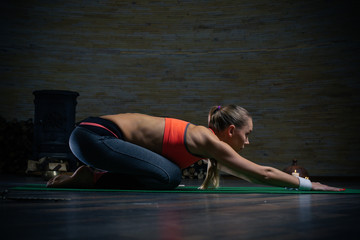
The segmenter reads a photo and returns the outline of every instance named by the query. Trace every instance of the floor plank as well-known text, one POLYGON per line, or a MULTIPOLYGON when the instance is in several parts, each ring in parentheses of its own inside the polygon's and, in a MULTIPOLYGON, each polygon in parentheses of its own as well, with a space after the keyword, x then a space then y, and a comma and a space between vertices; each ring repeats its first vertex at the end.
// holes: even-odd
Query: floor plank
MULTIPOLYGON (((209 194, 173 193, 74 192, 36 191, 9 191, 0 202, 1 215, 0 216, 2 239, 291 239, 355 239, 360 218, 360 194, 209 194)), ((35 183, 44 182, 40 179, 8 177, 1 177, 1 192, 9 187, 27 183, 35 183)), ((230 179, 222 182, 226 186, 254 186, 244 182, 230 179)), ((352 181, 348 182, 331 182, 342 187, 348 187, 359 188, 359 182, 352 181)), ((199 181, 185 181, 185 185, 198 185, 199 181)))

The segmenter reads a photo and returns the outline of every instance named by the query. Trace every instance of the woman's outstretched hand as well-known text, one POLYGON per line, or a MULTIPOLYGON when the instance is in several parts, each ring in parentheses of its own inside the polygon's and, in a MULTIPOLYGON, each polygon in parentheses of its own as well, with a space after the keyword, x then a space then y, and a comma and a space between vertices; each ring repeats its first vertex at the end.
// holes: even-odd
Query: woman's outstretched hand
POLYGON ((312 182, 312 190, 317 191, 345 191, 345 189, 343 188, 338 188, 325 185, 318 182, 312 182))

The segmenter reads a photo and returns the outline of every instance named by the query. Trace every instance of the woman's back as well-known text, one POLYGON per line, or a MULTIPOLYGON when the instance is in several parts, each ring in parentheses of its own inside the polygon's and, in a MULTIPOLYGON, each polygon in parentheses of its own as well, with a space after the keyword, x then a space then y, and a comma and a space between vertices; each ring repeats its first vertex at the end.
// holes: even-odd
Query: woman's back
POLYGON ((109 115, 101 116, 101 118, 107 119, 113 122, 118 125, 122 132, 126 141, 130 142, 143 147, 160 154, 162 150, 162 144, 164 132, 165 124, 165 119, 160 117, 155 117, 147 115, 135 113, 125 113, 123 114, 109 115))

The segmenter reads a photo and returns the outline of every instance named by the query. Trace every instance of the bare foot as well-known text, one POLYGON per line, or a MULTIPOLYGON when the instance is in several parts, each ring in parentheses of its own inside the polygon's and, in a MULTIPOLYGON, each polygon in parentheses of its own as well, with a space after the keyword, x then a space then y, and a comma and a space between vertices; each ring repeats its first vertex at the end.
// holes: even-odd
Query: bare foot
POLYGON ((81 166, 76 170, 72 176, 64 175, 60 175, 55 177, 51 179, 47 182, 47 187, 50 188, 94 188, 94 172, 90 167, 86 166, 81 166))

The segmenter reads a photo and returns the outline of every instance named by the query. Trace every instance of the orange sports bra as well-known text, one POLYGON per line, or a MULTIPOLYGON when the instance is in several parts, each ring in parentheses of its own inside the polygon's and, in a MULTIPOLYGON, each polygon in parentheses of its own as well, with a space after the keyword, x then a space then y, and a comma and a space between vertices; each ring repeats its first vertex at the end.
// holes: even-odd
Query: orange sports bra
POLYGON ((163 140, 162 151, 162 155, 170 160, 176 164, 182 169, 187 167, 204 158, 191 154, 187 148, 186 141, 186 132, 188 127, 190 123, 185 121, 180 120, 171 118, 165 118, 165 127, 163 140))

